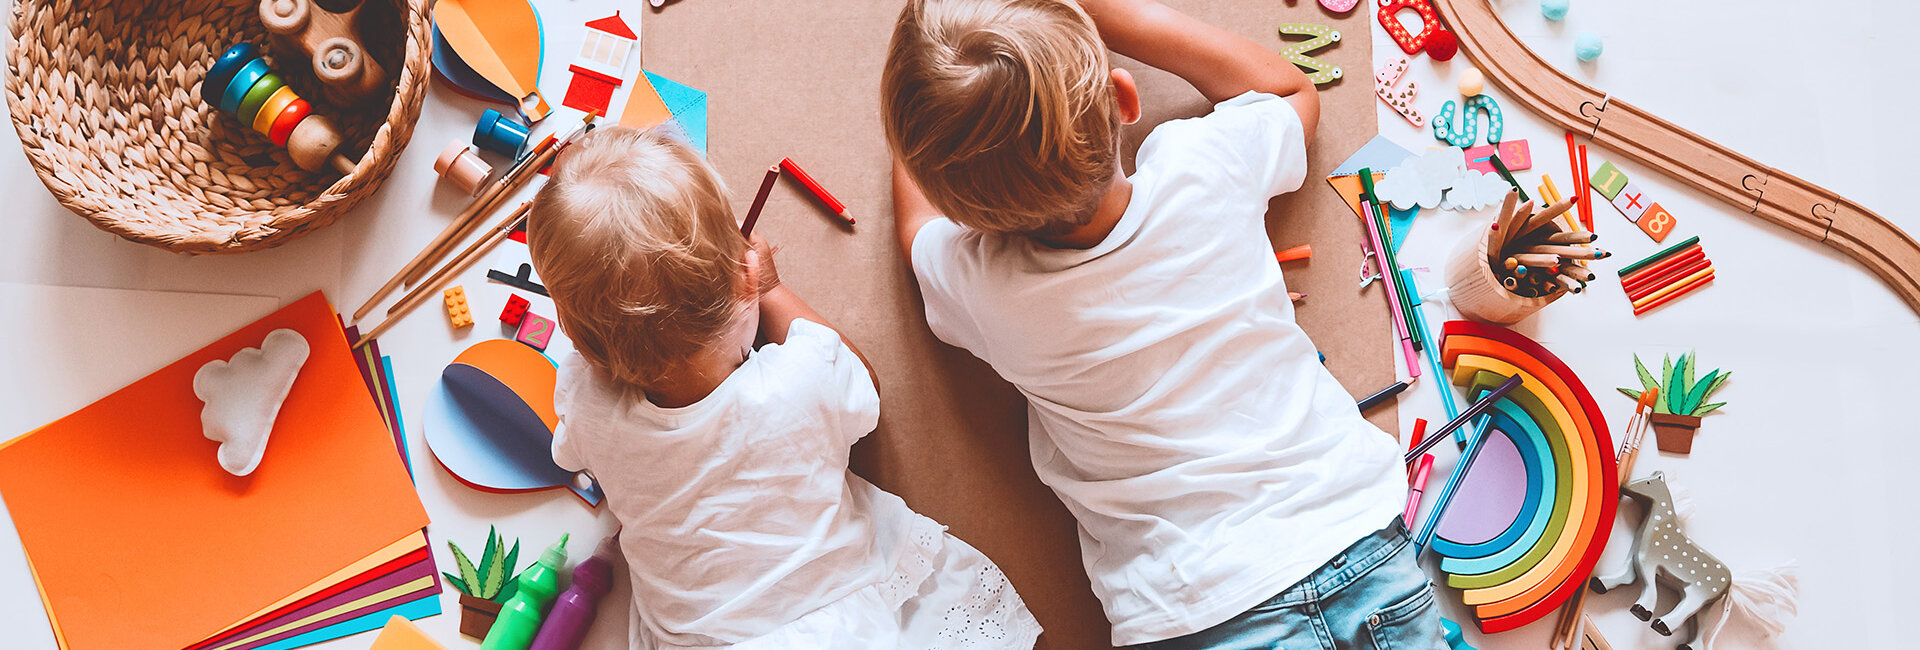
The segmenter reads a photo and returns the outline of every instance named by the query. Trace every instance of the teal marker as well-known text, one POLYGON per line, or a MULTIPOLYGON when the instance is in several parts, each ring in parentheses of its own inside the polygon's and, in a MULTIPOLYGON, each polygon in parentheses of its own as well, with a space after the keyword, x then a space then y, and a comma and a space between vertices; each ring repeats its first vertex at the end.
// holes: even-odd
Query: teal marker
POLYGON ((518 589, 514 596, 504 605, 493 626, 480 646, 480 650, 527 650, 541 626, 543 618, 559 591, 559 572, 567 557, 565 546, 569 536, 563 534, 561 539, 546 549, 538 561, 517 578, 518 589))

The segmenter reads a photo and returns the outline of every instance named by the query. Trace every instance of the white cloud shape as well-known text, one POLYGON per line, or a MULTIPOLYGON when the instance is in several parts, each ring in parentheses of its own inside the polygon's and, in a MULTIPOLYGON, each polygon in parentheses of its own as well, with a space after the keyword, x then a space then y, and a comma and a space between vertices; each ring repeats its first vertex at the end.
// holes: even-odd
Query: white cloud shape
POLYGON ((193 381, 194 394, 204 402, 202 421, 205 438, 221 443, 217 452, 218 461, 225 471, 237 476, 247 476, 258 466, 278 412, 310 353, 308 342, 302 335, 292 329, 277 329, 268 334, 259 348, 243 348, 229 360, 211 360, 196 372, 193 381))
POLYGON ((1416 205, 1429 210, 1441 206, 1443 193, 1454 186, 1468 173, 1462 149, 1455 147, 1444 147, 1430 150, 1392 170, 1376 185, 1375 192, 1378 199, 1392 204, 1395 209, 1408 210, 1416 205))
POLYGON ((1510 184, 1497 175, 1474 172, 1467 172, 1463 178, 1447 191, 1445 199, 1441 204, 1441 209, 1452 210, 1478 210, 1500 203, 1513 188, 1510 184))

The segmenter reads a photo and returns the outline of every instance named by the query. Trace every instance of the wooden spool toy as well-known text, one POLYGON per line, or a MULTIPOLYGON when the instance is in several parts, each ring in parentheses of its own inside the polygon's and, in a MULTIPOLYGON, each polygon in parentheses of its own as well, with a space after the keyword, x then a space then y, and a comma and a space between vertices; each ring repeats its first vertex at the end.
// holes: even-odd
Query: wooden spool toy
POLYGON ((259 49, 250 43, 240 43, 229 48, 212 66, 202 87, 202 98, 233 116, 277 145, 286 147, 293 162, 306 171, 317 171, 329 165, 342 174, 351 173, 358 162, 339 152, 343 139, 340 131, 330 119, 312 113, 311 105, 295 93, 259 56, 259 49))
POLYGON ((260 20, 267 30, 295 50, 304 51, 311 61, 315 76, 328 87, 329 98, 342 105, 354 104, 374 96, 386 80, 386 71, 362 46, 359 31, 359 14, 364 3, 360 0, 261 0, 259 6, 260 20))

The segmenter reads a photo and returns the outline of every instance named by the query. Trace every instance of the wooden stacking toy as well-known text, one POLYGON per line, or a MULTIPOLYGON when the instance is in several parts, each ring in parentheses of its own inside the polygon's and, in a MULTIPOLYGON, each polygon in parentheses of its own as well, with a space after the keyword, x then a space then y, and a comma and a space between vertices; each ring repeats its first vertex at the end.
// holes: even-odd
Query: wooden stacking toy
POLYGON ((256 47, 250 43, 240 43, 228 49, 210 68, 202 85, 202 98, 222 111, 233 115, 257 132, 269 138, 274 144, 286 147, 294 163, 306 171, 317 171, 329 164, 342 173, 351 173, 358 162, 338 152, 343 142, 342 134, 330 119, 312 113, 312 106, 298 95, 277 75, 272 73, 256 47))
POLYGON ((311 60, 315 77, 328 86, 329 96, 339 104, 352 104, 375 95, 386 80, 385 70, 370 56, 360 42, 358 24, 362 0, 261 0, 259 7, 260 18, 265 27, 293 49, 303 51, 311 60))

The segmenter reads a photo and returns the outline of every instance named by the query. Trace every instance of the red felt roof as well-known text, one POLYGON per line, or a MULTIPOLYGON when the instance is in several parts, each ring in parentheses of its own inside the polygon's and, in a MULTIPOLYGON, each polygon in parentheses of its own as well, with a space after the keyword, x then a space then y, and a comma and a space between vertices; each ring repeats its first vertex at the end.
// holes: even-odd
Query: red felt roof
POLYGON ((631 40, 637 40, 637 36, 633 33, 628 25, 619 17, 617 10, 614 15, 585 23, 586 28, 602 31, 612 35, 619 36, 631 40))

